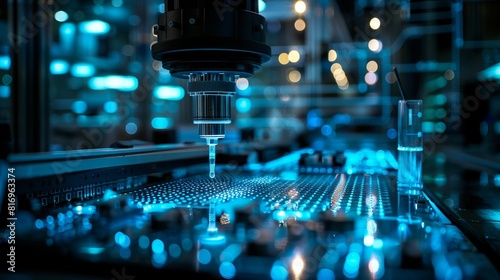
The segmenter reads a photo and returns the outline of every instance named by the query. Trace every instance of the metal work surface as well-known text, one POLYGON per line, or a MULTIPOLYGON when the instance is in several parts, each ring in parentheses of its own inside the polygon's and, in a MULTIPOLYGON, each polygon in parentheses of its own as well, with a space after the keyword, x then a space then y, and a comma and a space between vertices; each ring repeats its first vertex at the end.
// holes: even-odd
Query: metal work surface
POLYGON ((23 268, 21 274, 31 279, 64 279, 77 276, 83 279, 109 279, 126 276, 130 279, 151 279, 149 275, 162 276, 174 273, 206 279, 440 279, 496 279, 498 273, 488 258, 456 227, 438 209, 425 193, 410 195, 397 190, 389 152, 347 152, 344 166, 325 170, 313 164, 284 168, 265 171, 261 168, 222 168, 215 179, 209 178, 205 172, 174 179, 152 182, 119 193, 109 189, 101 198, 54 208, 39 213, 19 212, 18 219, 24 226, 17 229, 16 263, 23 268), (30 261, 48 257, 56 265, 52 266, 30 261))

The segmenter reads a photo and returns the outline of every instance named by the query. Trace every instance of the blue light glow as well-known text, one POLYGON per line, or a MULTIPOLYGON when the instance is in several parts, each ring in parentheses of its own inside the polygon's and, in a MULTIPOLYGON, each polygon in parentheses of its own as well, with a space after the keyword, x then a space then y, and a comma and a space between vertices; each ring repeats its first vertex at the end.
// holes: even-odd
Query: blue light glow
POLYGON ((325 136, 328 136, 332 134, 333 130, 331 126, 329 125, 323 125, 321 129, 321 133, 325 136))
POLYGON ((128 76, 110 75, 111 76, 95 77, 89 79, 88 84, 89 87, 94 90, 102 90, 113 89, 121 91, 132 91, 138 88, 138 81, 136 77, 132 76, 128 76))
POLYGON ((0 98, 9 98, 10 96, 10 87, 5 85, 0 85, 0 98))
POLYGON ((280 172, 280 179, 287 181, 294 181, 298 179, 298 172, 289 170, 284 171, 280 172))
POLYGON ((362 82, 363 83, 359 83, 358 86, 358 91, 361 93, 365 93, 367 91, 368 87, 366 83, 362 82))
POLYGON ((129 259, 131 256, 131 252, 130 248, 126 247, 120 249, 119 254, 122 259, 129 259))
POLYGON ((197 258, 199 263, 204 264, 208 264, 211 260, 212 257, 210 251, 209 251, 206 249, 201 249, 198 253, 198 254, 197 258))
POLYGON ((335 275, 333 271, 327 268, 323 268, 319 270, 317 274, 317 279, 320 280, 333 280, 335 279, 335 275))
POLYGON ((288 277, 288 272, 285 266, 281 261, 278 261, 273 264, 273 265, 270 272, 271 279, 276 280, 286 280, 288 277))
POLYGON ((152 119, 151 124, 154 129, 166 129, 172 127, 173 123, 173 120, 170 118, 160 117, 156 117, 152 119))
POLYGON ((274 211, 273 214, 273 219, 277 220, 278 221, 285 220, 290 217, 295 219, 297 220, 306 221, 311 219, 311 213, 307 211, 302 211, 280 210, 278 211, 274 211))
POLYGON ((146 213, 160 212, 163 213, 168 209, 171 209, 176 207, 176 205, 177 204, 168 202, 169 203, 162 203, 150 204, 144 205, 143 210, 146 213))
POLYGON ((59 11, 54 14, 54 16, 55 20, 59 22, 65 22, 69 18, 68 14, 64 11, 59 11))
POLYGON ((161 253, 154 253, 151 258, 151 262, 154 267, 156 268, 160 268, 164 266, 167 260, 167 256, 166 252, 162 251, 161 253))
POLYGON ((142 64, 138 61, 133 61, 129 63, 128 70, 132 73, 133 73, 137 74, 141 72, 143 68, 142 69, 142 64))
POLYGON ((397 136, 397 130, 393 128, 391 128, 387 130, 387 134, 386 132, 388 138, 391 139, 395 139, 397 136))
POLYGON ((221 234, 215 234, 211 233, 213 234, 207 234, 200 236, 200 243, 204 244, 205 245, 213 245, 211 246, 221 245, 225 244, 226 240, 226 239, 225 235, 221 234))
POLYGON ((111 1, 113 6, 116 7, 121 7, 123 4, 123 0, 113 0, 111 1))
POLYGON ((366 235, 363 240, 364 245, 368 247, 371 247, 373 245, 374 241, 374 237, 371 235, 366 235))
POLYGON ((50 65, 50 73, 56 75, 60 75, 68 73, 70 67, 68 62, 64 60, 56 59, 57 60, 53 60, 50 65))
POLYGON ((185 93, 185 91, 183 87, 177 86, 158 86, 153 90, 153 94, 156 98, 166 100, 171 100, 176 101, 180 100, 184 97, 185 93))
POLYGON ((263 12, 266 8, 266 4, 263 0, 259 0, 258 3, 259 12, 263 12))
POLYGON ((0 69, 3 70, 9 70, 11 66, 11 60, 10 56, 0 56, 0 69))
POLYGON ((321 118, 321 111, 319 110, 310 110, 307 114, 307 127, 310 129, 314 129, 319 127, 323 124, 323 120, 321 118))
POLYGON ((383 245, 383 240, 378 238, 374 240, 373 244, 373 248, 376 249, 382 249, 383 245))
POLYGON ((7 74, 5 74, 2 78, 2 83, 5 85, 9 85, 11 84, 13 79, 11 75, 7 74))
POLYGON ((235 267, 232 263, 228 262, 222 262, 219 267, 219 272, 223 278, 227 279, 231 279, 235 276, 236 272, 236 268, 235 267))
POLYGON ((181 253, 181 249, 179 245, 174 243, 170 245, 168 250, 170 255, 175 258, 176 258, 180 257, 181 253))
POLYGON ((77 205, 77 206, 73 208, 73 210, 75 213, 75 214, 79 215, 83 214, 88 215, 94 214, 96 211, 96 206, 86 206, 84 207, 80 205, 77 205))
POLYGON ((337 124, 349 124, 351 121, 351 116, 347 114, 337 114, 333 117, 333 121, 337 124))
POLYGON ((247 113, 250 111, 252 104, 250 99, 246 98, 241 98, 241 97, 236 100, 236 109, 241 113, 247 113))
POLYGON ((44 223, 41 219, 37 219, 35 222, 35 227, 39 229, 42 229, 44 227, 44 223))
POLYGON ((61 34, 62 35, 67 36, 71 35, 75 33, 76 29, 75 25, 72 23, 65 23, 60 26, 59 31, 61 34))
POLYGON ((500 187, 500 174, 496 174, 494 177, 494 183, 495 187, 500 187))
POLYGON ((324 254, 322 261, 322 264, 323 262, 325 266, 330 267, 334 267, 338 261, 340 257, 339 253, 336 250, 330 249, 324 254))
POLYGON ((444 279, 463 279, 463 274, 461 269, 459 266, 453 265, 454 266, 450 266, 448 270, 446 271, 444 279))
POLYGON ((110 25, 107 23, 103 21, 97 20, 92 20, 90 21, 86 21, 82 22, 79 24, 79 28, 80 32, 99 35, 108 33, 110 29, 110 25))
POLYGON ((124 235, 123 233, 119 231, 119 232, 116 233, 114 237, 115 243, 118 244, 120 243, 120 240, 123 235, 124 235))
POLYGON ((137 124, 133 122, 130 122, 126 124, 125 129, 126 132, 131 135, 135 134, 138 130, 138 128, 137 124))
POLYGON ((71 74, 75 77, 89 77, 95 74, 96 71, 94 66, 92 64, 86 63, 75 63, 71 68, 71 74))
POLYGON ((97 255, 101 253, 106 249, 102 247, 82 247, 78 250, 82 253, 92 255, 97 255))
POLYGON ((359 272, 360 258, 360 254, 356 252, 350 252, 346 257, 345 262, 343 268, 343 272, 346 277, 351 278, 355 278, 358 276, 359 272))
POLYGON ((149 246, 150 241, 148 237, 144 235, 141 235, 138 240, 138 244, 141 249, 147 249, 149 246))
POLYGON ((119 232, 116 233, 114 237, 115 241, 115 243, 123 248, 128 248, 130 245, 130 240, 129 236, 119 231, 119 232))
POLYGON ((181 247, 182 245, 183 250, 188 251, 192 250, 193 244, 192 240, 188 238, 184 238, 181 242, 181 247))
POLYGON ((104 111, 111 114, 116 113, 118 109, 118 106, 116 102, 114 101, 107 101, 103 106, 104 111))
POLYGON ((349 247, 349 252, 354 252, 360 254, 362 253, 363 248, 361 244, 357 243, 352 243, 349 247))
POLYGON ((242 250, 240 245, 236 244, 231 244, 221 252, 220 257, 221 262, 232 262, 241 254, 242 250))
POLYGON ((84 114, 86 112, 87 108, 87 103, 85 101, 77 100, 79 101, 74 101, 72 104, 72 109, 74 113, 79 114, 84 114))
POLYGON ((433 133, 434 131, 434 122, 422 122, 422 132, 427 133, 433 133))
MULTIPOLYGON (((436 279, 451 279, 445 277, 447 273, 447 272, 450 268, 450 264, 446 258, 443 254, 435 254, 432 259, 433 266, 435 270, 436 279)), ((454 278, 457 279, 462 279, 460 278, 454 278)))
POLYGON ((164 252, 164 244, 161 240, 157 239, 155 239, 151 244, 152 252, 156 254, 162 254, 160 253, 164 252))
POLYGON ((446 128, 446 124, 443 122, 437 122, 434 126, 434 130, 439 133, 441 133, 445 132, 446 128))
POLYGON ((241 89, 237 88, 237 94, 240 96, 250 96, 252 93, 252 87, 250 86, 246 87, 245 89, 241 89))

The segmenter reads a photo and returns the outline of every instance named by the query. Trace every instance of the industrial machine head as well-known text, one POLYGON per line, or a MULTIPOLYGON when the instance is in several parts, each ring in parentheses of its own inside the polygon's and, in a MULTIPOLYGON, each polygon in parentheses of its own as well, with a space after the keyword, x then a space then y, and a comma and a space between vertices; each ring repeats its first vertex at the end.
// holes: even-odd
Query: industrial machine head
POLYGON ((163 68, 167 69, 175 77, 188 79, 187 91, 193 98, 193 123, 199 125, 199 134, 201 138, 206 138, 215 164, 215 146, 220 138, 225 137, 225 126, 231 123, 231 97, 236 93, 236 86, 235 81, 240 77, 250 77, 262 64, 270 59, 271 49, 265 42, 265 18, 258 13, 258 0, 165 0, 165 13, 161 14, 157 24, 153 26, 153 34, 159 39, 151 46, 153 58, 162 62, 163 68))

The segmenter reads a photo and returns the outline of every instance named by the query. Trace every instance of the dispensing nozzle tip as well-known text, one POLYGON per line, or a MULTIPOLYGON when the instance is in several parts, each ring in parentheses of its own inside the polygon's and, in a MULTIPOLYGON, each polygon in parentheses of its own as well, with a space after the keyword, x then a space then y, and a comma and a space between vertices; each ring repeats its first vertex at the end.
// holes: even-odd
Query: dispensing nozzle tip
POLYGON ((209 149, 209 171, 210 169, 209 175, 211 179, 215 178, 215 165, 216 149, 215 145, 218 143, 217 138, 212 138, 208 139, 207 137, 207 142, 209 149))

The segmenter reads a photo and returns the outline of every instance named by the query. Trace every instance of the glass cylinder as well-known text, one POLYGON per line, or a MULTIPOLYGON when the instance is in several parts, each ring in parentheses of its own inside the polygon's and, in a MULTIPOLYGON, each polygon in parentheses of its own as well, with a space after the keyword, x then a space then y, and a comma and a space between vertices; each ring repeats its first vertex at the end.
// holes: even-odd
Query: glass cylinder
POLYGON ((400 100, 398 106, 398 186, 398 190, 419 191, 423 188, 422 175, 423 147, 422 120, 422 112, 423 104, 422 100, 400 100))

